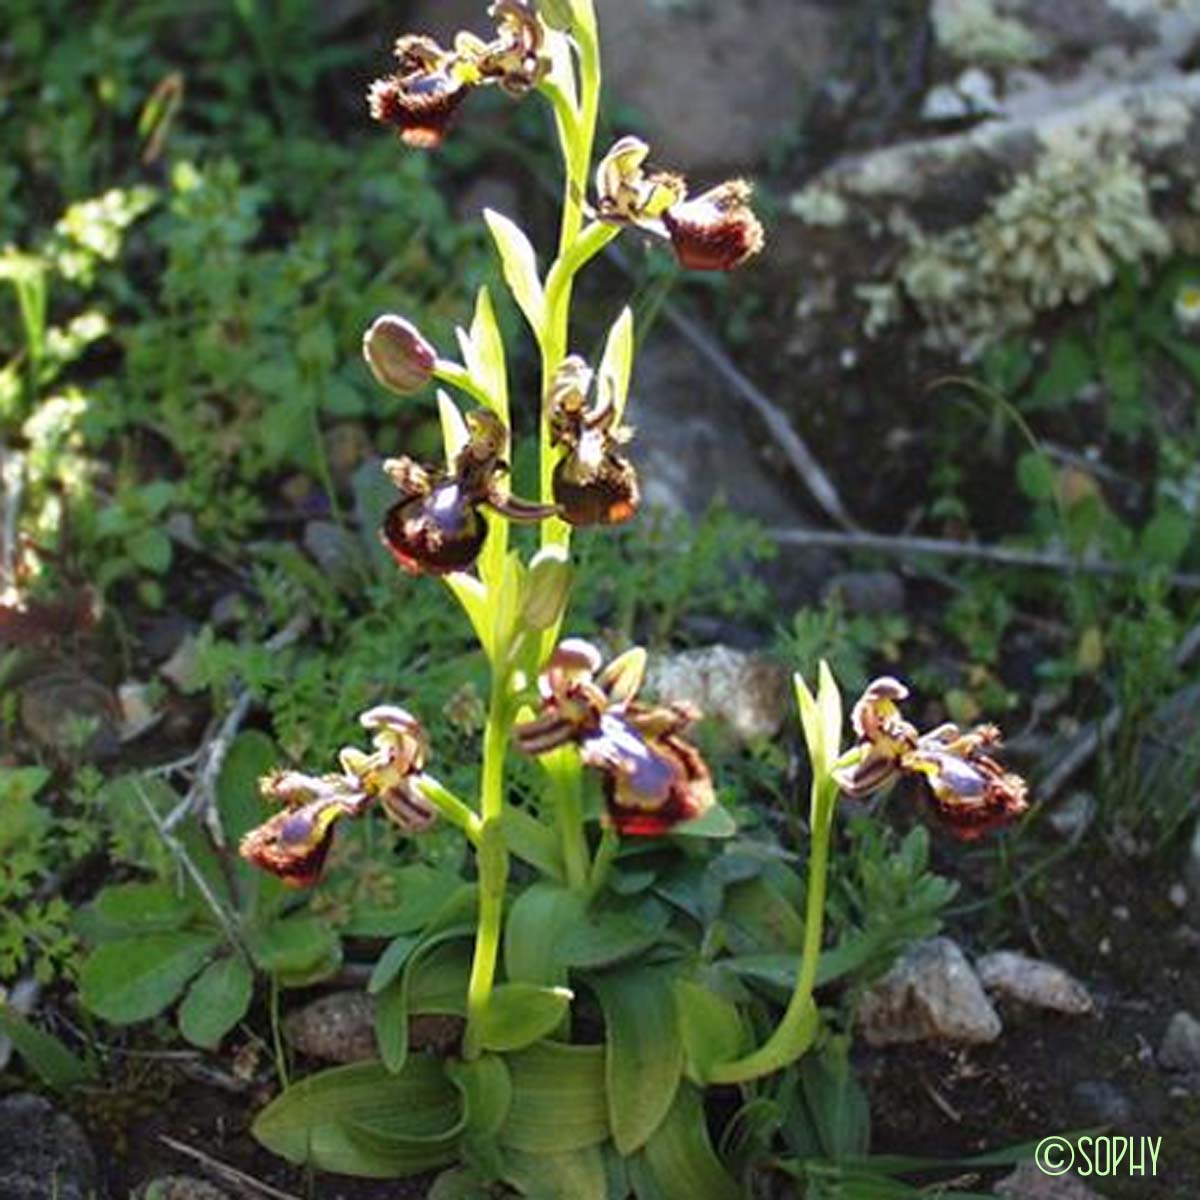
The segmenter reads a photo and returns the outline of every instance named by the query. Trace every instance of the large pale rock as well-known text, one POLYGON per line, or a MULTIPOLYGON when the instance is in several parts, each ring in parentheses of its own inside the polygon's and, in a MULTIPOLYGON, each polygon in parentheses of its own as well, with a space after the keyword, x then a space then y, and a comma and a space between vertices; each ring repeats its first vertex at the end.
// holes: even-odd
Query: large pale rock
POLYGON ((1001 1035, 1002 1024, 971 965, 955 942, 940 936, 918 944, 864 995, 857 1017, 867 1042, 876 1046, 922 1041, 941 1041, 966 1044, 992 1042, 1001 1035))
MULTIPOLYGON (((654 146, 656 161, 680 170, 706 173, 753 164, 801 119, 804 96, 829 73, 839 53, 837 5, 802 0, 598 0, 606 84, 615 100, 638 111, 654 146)), ((487 30, 486 0, 421 0, 413 5, 406 27, 446 38, 459 28, 487 30)))
POLYGON ((1010 951, 998 951, 981 957, 976 963, 976 971, 985 989, 991 994, 1026 1005, 1070 1015, 1085 1015, 1094 1011, 1094 1003, 1086 987, 1059 966, 1010 951))
POLYGON ((1069 104, 1059 97, 966 132, 908 142, 836 162, 791 199, 799 228, 785 226, 775 248, 784 270, 804 282, 819 271, 838 282, 816 309, 806 291, 797 296, 815 330, 825 321, 844 339, 847 315, 857 309, 860 337, 866 343, 915 318, 928 345, 969 357, 1005 333, 1028 326, 1041 314, 1085 301, 1109 285, 1123 266, 1146 267, 1200 245, 1200 74, 1174 73, 1093 92, 1069 104))
POLYGON ((671 701, 684 700, 695 704, 705 715, 723 723, 742 740, 747 742, 771 737, 778 732, 788 712, 788 673, 778 664, 762 657, 720 645, 653 658, 647 668, 646 691, 650 694, 671 701))

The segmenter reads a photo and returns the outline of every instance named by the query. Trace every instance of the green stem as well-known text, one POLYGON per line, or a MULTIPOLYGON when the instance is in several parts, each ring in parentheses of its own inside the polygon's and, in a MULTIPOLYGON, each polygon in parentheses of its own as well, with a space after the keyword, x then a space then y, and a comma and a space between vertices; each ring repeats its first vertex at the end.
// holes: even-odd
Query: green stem
POLYGON ((574 891, 583 892, 589 889, 589 855, 584 832, 582 788, 582 775, 577 753, 571 748, 563 747, 543 757, 543 764, 550 778, 555 816, 558 827, 568 887, 574 891))
POLYGON ((589 895, 594 898, 605 886, 620 846, 620 840, 614 828, 605 825, 592 865, 589 881, 589 895))
POLYGON ((811 1045, 817 1032, 818 1016, 813 997, 823 935, 829 844, 838 792, 832 779, 814 780, 812 838, 807 873, 805 930, 800 968, 792 996, 782 1019, 768 1040, 756 1050, 738 1060, 717 1065, 709 1071, 707 1082, 714 1084, 741 1084, 781 1070, 801 1057, 811 1045))
POLYGON ((499 665, 493 671, 491 699, 485 728, 477 857, 479 885, 479 916, 467 1000, 467 1029, 464 1041, 464 1057, 476 1059, 482 1051, 480 1040, 480 1023, 491 997, 499 951, 508 868, 508 859, 502 827, 504 774, 504 765, 509 735, 509 707, 507 703, 508 671, 499 665))
MULTIPOLYGON (((422 775, 416 782, 423 796, 438 809, 440 814, 463 831, 473 846, 479 846, 482 830, 482 822, 479 816, 463 801, 432 776, 422 775)), ((371 823, 367 821, 366 826, 371 828, 371 823)))
POLYGON ((468 394, 482 406, 490 407, 491 399, 486 391, 476 382, 474 378, 463 365, 451 360, 439 358, 435 364, 433 372, 435 378, 468 394))

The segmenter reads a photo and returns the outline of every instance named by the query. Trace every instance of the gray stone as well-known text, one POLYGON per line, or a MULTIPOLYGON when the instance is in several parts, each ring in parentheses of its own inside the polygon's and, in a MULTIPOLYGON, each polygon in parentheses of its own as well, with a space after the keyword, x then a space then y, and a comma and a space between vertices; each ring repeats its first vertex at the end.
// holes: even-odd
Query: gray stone
POLYGON ((80 1127, 72 1118, 58 1111, 44 1098, 28 1093, 13 1093, 0 1100, 0 1196, 5 1200, 103 1200, 94 1153, 80 1127))
POLYGON ((830 578, 822 597, 827 602, 836 597, 848 615, 879 616, 905 613, 906 591, 903 579, 896 573, 884 570, 841 572, 830 578))
POLYGON ((374 1005, 366 993, 355 991, 341 991, 324 996, 289 1014, 284 1023, 285 1033, 290 1044, 299 1052, 316 1059, 343 1064, 378 1058, 374 1029, 374 1005))
POLYGON ((1079 1112, 1081 1120, 1102 1124, 1120 1126, 1126 1125, 1132 1120, 1134 1113, 1133 1105, 1130 1099, 1119 1087, 1108 1081, 1089 1080, 1076 1083, 1071 1090, 1071 1097, 1079 1112))
POLYGON ((650 659, 645 686, 647 693, 666 701, 684 700, 695 704, 705 716, 721 721, 742 740, 748 742, 771 737, 778 732, 789 712, 788 673, 778 664, 762 657, 720 645, 650 659))
MULTIPOLYGON (((692 0, 670 4, 657 0, 601 0, 598 6, 606 83, 613 99, 636 110, 650 138, 656 163, 683 171, 715 172, 754 163, 801 121, 806 93, 827 78, 840 53, 837 35, 841 23, 834 6, 814 0, 789 0, 785 3, 756 0, 692 0)), ((483 0, 418 0, 405 27, 447 39, 459 28, 487 31, 483 0)))
POLYGON ((1188 1012, 1180 1011, 1172 1015, 1158 1053, 1159 1063, 1168 1070, 1184 1072, 1200 1072, 1200 1022, 1188 1012))
POLYGON ((876 1046, 931 1040, 967 1044, 992 1042, 1001 1035, 1002 1024, 973 969, 956 943, 940 936, 918 944, 865 993, 857 1016, 867 1042, 876 1046))
POLYGON ((1053 809, 1048 817, 1049 824, 1056 834, 1067 841, 1074 841, 1083 836, 1092 823, 1097 807, 1095 798, 1091 793, 1080 791, 1072 793, 1053 809))
POLYGON ((199 666, 199 639, 193 634, 189 634, 181 640, 172 654, 159 668, 159 674, 169 681, 172 685, 185 694, 192 694, 204 687, 199 666))
POLYGON ((1194 828, 1189 847, 1188 855, 1184 867, 1184 877, 1183 882, 1190 900, 1190 911, 1195 919, 1200 920, 1200 820, 1194 828))
POLYGON ((23 685, 18 694, 21 723, 30 736, 53 755, 66 759, 111 757, 119 747, 119 710, 113 693, 98 681, 71 668, 65 668, 38 676, 23 685))
POLYGON ((173 1175, 160 1177, 147 1184, 140 1195, 140 1200, 230 1200, 228 1194, 205 1180, 190 1176, 173 1175))
POLYGON ((976 970, 983 985, 989 993, 1030 1006, 1070 1015, 1085 1015, 1094 1011, 1094 1003, 1085 986, 1059 966, 1010 951, 998 951, 981 957, 976 963, 976 970))
POLYGON ((1072 1170, 1057 1176, 1045 1174, 1034 1162, 1026 1162, 1021 1164, 1009 1175, 997 1182, 994 1189, 995 1194, 1008 1200, 1105 1200, 1102 1196, 1083 1183, 1072 1170))

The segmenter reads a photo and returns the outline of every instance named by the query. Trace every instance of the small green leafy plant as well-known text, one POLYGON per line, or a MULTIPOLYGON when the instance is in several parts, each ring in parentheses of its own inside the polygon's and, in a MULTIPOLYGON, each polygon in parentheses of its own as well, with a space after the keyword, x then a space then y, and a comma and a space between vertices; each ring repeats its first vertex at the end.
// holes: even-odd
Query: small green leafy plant
POLYGON ((823 947, 831 844, 839 792, 865 797, 904 775, 924 783, 934 813, 959 836, 976 837, 1024 810, 1024 784, 990 757, 998 731, 944 726, 921 735, 900 713, 907 690, 890 677, 871 683, 851 714, 857 743, 843 754, 842 696, 824 663, 815 693, 795 679, 811 774, 804 883, 775 843, 740 835, 688 730, 699 714, 687 703, 643 700, 644 650, 607 653, 578 637, 561 637, 573 583, 572 539, 579 530, 625 524, 637 514, 640 491, 623 420, 633 363, 634 327, 628 308, 616 315, 596 366, 572 352, 572 291, 579 272, 625 228, 668 241, 684 268, 727 271, 762 248, 748 185, 734 180, 692 199, 680 176, 647 169, 648 146, 623 137, 601 159, 590 187, 600 90, 599 40, 592 0, 497 1, 493 40, 461 32, 450 50, 423 36, 398 40, 398 71, 371 86, 370 112, 411 147, 436 148, 474 89, 494 85, 517 97, 536 90, 551 104, 566 176, 557 253, 544 275, 527 234, 501 213, 485 213, 511 295, 530 326, 541 360, 535 499, 512 491, 513 435, 525 409, 510 402, 505 342, 486 288, 452 360, 402 315, 378 316, 364 336, 364 357, 381 386, 411 396, 436 382, 445 464, 400 457, 383 464, 400 497, 381 518, 382 543, 403 571, 440 578, 463 611, 488 664, 481 761, 464 786, 449 786, 423 722, 403 707, 377 703, 360 716, 371 747, 343 746, 336 770, 316 776, 285 767, 262 777, 261 792, 279 810, 241 839, 242 856, 299 889, 320 878, 338 825, 377 808, 420 847, 439 818, 470 850, 463 874, 404 878, 401 899, 414 919, 386 942, 370 974, 379 1060, 313 1074, 290 1085, 257 1116, 254 1135, 282 1157, 327 1171, 386 1178, 441 1169, 433 1196, 484 1196, 503 1186, 534 1197, 741 1197, 750 1183, 711 1143, 705 1101, 711 1087, 738 1088, 747 1101, 816 1047, 832 1062, 816 987, 871 977, 909 935, 929 929, 948 894, 925 876, 923 848, 914 841, 893 871, 882 866, 839 884, 846 934, 830 951, 823 947), (452 1031, 432 1045, 418 1037, 412 1018, 433 1015, 452 1031), (863 913, 883 896, 896 902, 892 914, 863 913), (525 526, 538 530, 538 546, 522 553, 525 526))

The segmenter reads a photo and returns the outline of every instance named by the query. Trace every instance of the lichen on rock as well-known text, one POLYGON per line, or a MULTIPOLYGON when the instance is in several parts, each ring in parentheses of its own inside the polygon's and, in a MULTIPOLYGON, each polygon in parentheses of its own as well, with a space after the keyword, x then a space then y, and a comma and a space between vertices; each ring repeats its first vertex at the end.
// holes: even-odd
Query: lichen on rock
MULTIPOLYGON (((927 324, 931 341, 943 348, 972 350, 1010 331, 1029 324, 1039 312, 1081 302, 1113 282, 1122 263, 1137 267, 1168 254, 1172 241, 1152 209, 1150 181, 1142 167, 1125 154, 1112 158, 1061 151, 1045 153, 1033 170, 1017 178, 1011 189, 995 199, 986 215, 972 224, 934 237, 917 233, 897 269, 896 278, 927 324)), ((873 307, 867 321, 880 316, 873 307)))
POLYGON ((932 10, 933 24, 938 44, 951 56, 961 61, 981 65, 1008 66, 1034 63, 1046 55, 1046 46, 1034 31, 1017 19, 1000 11, 995 0, 935 0, 932 10))

